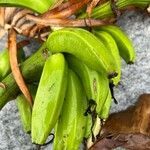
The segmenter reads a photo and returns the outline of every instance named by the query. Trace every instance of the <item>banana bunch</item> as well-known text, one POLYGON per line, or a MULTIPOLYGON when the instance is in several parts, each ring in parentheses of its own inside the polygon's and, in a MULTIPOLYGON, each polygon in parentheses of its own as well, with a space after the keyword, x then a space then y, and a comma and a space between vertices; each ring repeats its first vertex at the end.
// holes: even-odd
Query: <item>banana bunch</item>
POLYGON ((84 29, 74 28, 65 28, 55 31, 50 34, 46 43, 49 50, 52 54, 46 61, 35 98, 32 114, 31 132, 32 142, 41 145, 45 143, 50 133, 54 130, 55 135, 53 148, 57 150, 68 149, 68 150, 73 149, 77 150, 82 142, 84 138, 89 139, 94 133, 95 137, 100 132, 100 119, 106 120, 108 116, 112 100, 111 90, 109 85, 110 83, 116 85, 120 82, 121 76, 121 57, 129 64, 135 62, 135 52, 132 43, 124 32, 119 27, 110 25, 108 26, 104 26, 93 30, 92 33, 84 29))
MULTIPOLYGON (((94 29, 90 32, 85 29, 77 28, 65 28, 54 31, 49 36, 46 42, 34 55, 34 59, 29 58, 21 65, 23 74, 26 77, 31 72, 25 73, 27 64, 32 61, 33 66, 29 66, 31 71, 35 65, 39 69, 37 73, 42 72, 41 76, 39 81, 36 81, 36 86, 30 85, 29 86, 34 102, 33 107, 30 106, 23 95, 18 95, 17 104, 24 131, 31 134, 32 142, 36 144, 43 145, 47 140, 54 128, 54 136, 55 134, 53 149, 56 150, 78 150, 84 139, 86 139, 88 148, 90 147, 92 142, 95 140, 101 129, 101 125, 108 117, 113 95, 111 94, 110 84, 118 85, 121 79, 121 57, 129 64, 134 63, 135 59, 135 52, 132 43, 124 32, 119 27, 111 25, 107 25, 94 29), (48 57, 44 57, 46 52, 48 57), (44 66, 42 71, 43 64, 44 66)), ((6 78, 2 79, 2 83, 6 83, 6 79, 10 79, 12 77, 8 75, 6 78)), ((0 89, 0 95, 5 93, 5 89, 0 89)), ((36 70, 32 75, 32 79, 36 76, 37 72, 36 70)), ((4 59, 0 59, 0 63, 2 63, 4 59)), ((11 98, 12 92, 8 92, 11 98)), ((9 67, 8 61, 6 66, 9 67)), ((7 88, 11 91, 11 88, 7 88)), ((31 84, 31 79, 29 83, 31 84)))

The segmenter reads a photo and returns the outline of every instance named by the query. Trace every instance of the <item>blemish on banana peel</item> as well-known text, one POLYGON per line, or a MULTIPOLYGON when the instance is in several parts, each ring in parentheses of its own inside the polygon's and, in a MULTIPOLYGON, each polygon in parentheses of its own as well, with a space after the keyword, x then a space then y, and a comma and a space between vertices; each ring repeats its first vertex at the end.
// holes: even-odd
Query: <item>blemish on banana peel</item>
POLYGON ((86 115, 91 114, 93 113, 93 110, 94 112, 97 105, 96 102, 92 99, 90 99, 88 103, 88 106, 84 114, 84 116, 88 116, 86 115))
POLYGON ((6 89, 6 85, 4 83, 0 82, 0 88, 6 89))
POLYGON ((114 89, 113 89, 115 85, 113 83, 109 83, 110 93, 111 91, 112 99, 113 99, 115 104, 118 104, 118 102, 115 97, 114 94, 114 89))
POLYGON ((45 59, 47 59, 50 55, 51 54, 50 51, 46 48, 42 50, 42 54, 45 59))
POLYGON ((97 93, 97 81, 94 77, 93 84, 94 93, 97 93))
POLYGON ((130 61, 126 64, 131 65, 135 63, 132 61, 130 61))

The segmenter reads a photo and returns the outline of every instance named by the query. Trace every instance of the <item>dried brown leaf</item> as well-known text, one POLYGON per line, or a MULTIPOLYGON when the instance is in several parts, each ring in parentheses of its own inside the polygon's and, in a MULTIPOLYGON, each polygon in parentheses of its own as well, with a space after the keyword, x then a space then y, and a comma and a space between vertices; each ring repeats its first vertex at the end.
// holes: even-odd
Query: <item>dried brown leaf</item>
POLYGON ((106 149, 110 148, 111 149, 120 146, 124 147, 128 149, 137 150, 146 150, 150 149, 150 94, 144 94, 139 97, 139 98, 135 105, 130 107, 127 109, 123 111, 116 113, 111 114, 105 124, 102 130, 101 140, 100 138, 91 148, 91 150, 106 149))

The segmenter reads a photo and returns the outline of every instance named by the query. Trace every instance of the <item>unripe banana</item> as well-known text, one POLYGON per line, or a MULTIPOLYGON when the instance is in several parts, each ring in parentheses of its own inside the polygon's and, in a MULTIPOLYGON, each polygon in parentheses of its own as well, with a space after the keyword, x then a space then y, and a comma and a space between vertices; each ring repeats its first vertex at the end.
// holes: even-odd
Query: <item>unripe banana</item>
POLYGON ((47 11, 48 9, 52 9, 57 3, 59 3, 60 0, 0 0, 0 6, 5 6, 9 7, 7 6, 19 7, 17 6, 27 8, 39 13, 43 13, 47 11))
POLYGON ((86 125, 84 137, 87 139, 91 136, 92 132, 92 126, 93 122, 92 124, 92 118, 91 114, 88 114, 87 117, 86 125))
POLYGON ((109 114, 112 101, 112 96, 110 91, 109 89, 108 95, 105 102, 101 111, 100 116, 101 119, 106 120, 108 118, 109 114))
POLYGON ((129 64, 133 63, 135 60, 135 51, 133 45, 131 41, 125 33, 117 26, 111 25, 107 25, 109 26, 103 26, 99 28, 100 30, 108 32, 115 40, 117 44, 119 51, 120 54, 123 59, 129 64))
POLYGON ((96 110, 97 114, 100 114, 102 108, 108 94, 109 86, 109 81, 107 77, 102 74, 99 73, 93 70, 92 70, 85 65, 82 61, 80 61, 75 57, 71 55, 66 55, 66 58, 70 67, 77 73, 81 80, 85 90, 86 94, 88 98, 88 100, 94 100, 96 103, 96 110))
POLYGON ((35 100, 33 107, 32 118, 32 131, 31 129, 32 137, 32 142, 38 144, 44 144, 48 136, 54 127, 57 121, 60 114, 63 103, 67 85, 67 80, 68 72, 67 67, 68 67, 64 57, 62 54, 58 53, 49 57, 46 61, 39 84, 36 95, 35 100))
POLYGON ((106 47, 109 52, 110 52, 113 57, 115 63, 116 63, 118 75, 115 77, 111 79, 114 85, 116 85, 120 82, 121 74, 121 59, 120 57, 118 48, 115 41, 112 36, 108 33, 104 31, 97 30, 93 30, 93 32, 99 39, 100 40, 101 40, 106 47))
POLYGON ((113 59, 112 58, 111 54, 107 51, 105 46, 91 33, 83 29, 77 28, 64 28, 59 30, 58 30, 51 33, 48 38, 47 42, 47 46, 49 50, 53 53, 61 52, 65 52, 71 54, 75 56, 80 60, 81 60, 89 67, 95 70, 104 74, 105 73, 111 77, 116 75, 116 67, 113 59))
MULTIPOLYGON (((24 131, 27 133, 30 133, 31 131, 31 123, 32 113, 32 109, 29 103, 26 99, 23 94, 19 94, 21 95, 18 95, 16 103, 17 103, 17 105, 20 116, 24 131)), ((34 85, 30 85, 29 87, 33 100, 34 100, 36 92, 36 88, 37 89, 35 85, 33 86, 34 85)))
MULTIPOLYGON (((9 59, 8 49, 4 49, 1 53, 0 51, 0 81, 4 79, 11 71, 9 59)), ((25 59, 25 55, 23 49, 19 49, 18 52, 18 58, 19 62, 23 61, 25 59)))
POLYGON ((55 132, 54 146, 54 150, 78 150, 80 145, 83 140, 85 132, 85 129, 87 117, 84 114, 86 110, 87 106, 87 102, 85 93, 81 83, 80 82, 80 81, 76 74, 71 70, 69 70, 68 81, 68 85, 66 94, 65 99, 60 117, 56 125, 55 132))

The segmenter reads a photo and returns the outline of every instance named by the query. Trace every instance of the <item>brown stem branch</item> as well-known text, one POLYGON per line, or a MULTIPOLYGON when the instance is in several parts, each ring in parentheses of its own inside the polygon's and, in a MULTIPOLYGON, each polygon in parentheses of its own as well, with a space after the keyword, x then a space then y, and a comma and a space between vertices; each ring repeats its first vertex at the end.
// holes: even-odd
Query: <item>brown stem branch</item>
POLYGON ((67 18, 74 14, 74 13, 80 9, 91 0, 83 0, 81 1, 80 1, 74 4, 69 7, 67 7, 63 10, 53 14, 49 15, 49 12, 44 14, 44 15, 41 16, 41 18, 48 18, 46 19, 51 18, 67 18))
POLYGON ((48 16, 53 15, 65 9, 70 7, 72 5, 78 2, 76 1, 78 0, 72 0, 68 1, 51 10, 50 10, 40 16, 43 18, 44 18, 48 16))
POLYGON ((103 20, 93 19, 54 19, 40 18, 35 16, 29 15, 26 16, 27 20, 31 20, 36 22, 38 24, 48 26, 53 26, 68 27, 80 27, 91 26, 95 26, 106 25, 106 22, 102 21, 103 20))

